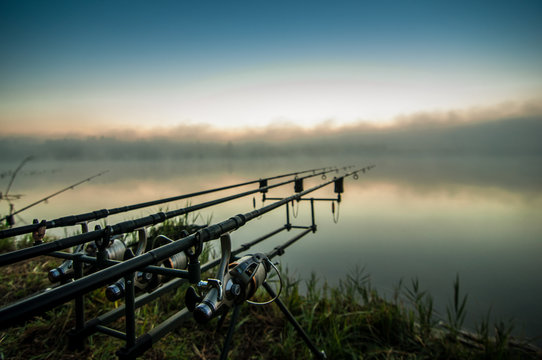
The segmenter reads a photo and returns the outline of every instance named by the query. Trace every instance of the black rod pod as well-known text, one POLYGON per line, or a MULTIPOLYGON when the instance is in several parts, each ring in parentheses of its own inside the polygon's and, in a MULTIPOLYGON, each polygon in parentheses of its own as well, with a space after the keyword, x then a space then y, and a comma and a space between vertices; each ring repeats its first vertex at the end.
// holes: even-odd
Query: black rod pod
MULTIPOLYGON (((207 227, 194 234, 141 255, 108 267, 93 274, 83 277, 75 282, 69 283, 6 306, 0 309, 0 330, 19 324, 40 314, 97 288, 108 285, 120 276, 133 272, 171 256, 177 252, 185 250, 199 242, 207 242, 218 238, 221 234, 238 229, 246 223, 272 211, 292 201, 328 185, 334 181, 327 181, 304 191, 255 210, 235 216, 207 227)), ((91 241, 104 234, 103 229, 27 248, 32 252, 22 251, 0 255, 0 266, 5 265, 49 252, 91 241)), ((186 213, 188 208, 171 211, 166 214, 161 212, 141 219, 127 221, 114 225, 114 235, 127 232, 145 226, 165 221, 169 218, 186 213)), ((210 202, 193 206, 188 209, 192 211, 211 204, 215 205, 260 191, 256 190, 235 195, 210 202)), ((283 183, 269 186, 274 187, 280 186, 293 181, 289 180, 283 183)), ((347 177, 353 175, 357 170, 342 176, 347 177)))

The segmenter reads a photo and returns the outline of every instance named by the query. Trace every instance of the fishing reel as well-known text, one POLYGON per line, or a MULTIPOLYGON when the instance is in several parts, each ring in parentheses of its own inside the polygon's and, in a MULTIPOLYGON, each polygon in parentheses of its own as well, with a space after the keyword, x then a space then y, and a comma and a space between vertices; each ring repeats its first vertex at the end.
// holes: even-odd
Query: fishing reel
MULTIPOLYGON (((135 282, 134 284, 137 291, 150 293, 163 284, 171 280, 172 277, 164 275, 159 275, 151 272, 137 271, 135 275, 135 282)), ((174 269, 185 270, 188 266, 188 257, 184 252, 180 252, 157 263, 158 266, 174 269)), ((123 297, 125 293, 125 281, 123 277, 113 284, 108 286, 106 289, 106 297, 111 301, 116 301, 123 297)), ((150 249, 154 249, 173 242, 173 240, 163 235, 160 235, 155 238, 150 247, 150 249)), ((133 257, 139 255, 143 252, 144 246, 139 246, 138 250, 142 249, 134 255, 132 254, 128 257, 133 257)), ((181 233, 180 238, 184 238, 190 234, 184 229, 181 233)))
MULTIPOLYGON (((124 259, 126 251, 129 250, 122 235, 115 235, 110 238, 108 242, 99 242, 97 241, 89 243, 85 248, 84 244, 79 245, 75 248, 74 253, 83 253, 88 256, 97 257, 101 255, 104 260, 115 260, 119 261, 124 259)), ((65 283, 71 280, 75 276, 73 260, 69 259, 64 261, 59 267, 49 270, 48 277, 51 283, 62 282, 60 283, 65 283)), ((96 270, 96 266, 92 266, 87 263, 84 263, 83 268, 86 274, 90 273, 96 270)))
MULTIPOLYGON (((139 289, 150 293, 158 287, 172 279, 172 277, 148 272, 138 271, 135 277, 135 286, 139 289)), ((155 265, 167 268, 174 269, 185 270, 188 265, 188 256, 183 252, 179 252, 166 259, 159 262, 155 265)), ((152 249, 155 249, 167 244, 171 243, 175 241, 163 235, 159 235, 154 239, 152 249)), ((183 238, 189 235, 188 231, 182 230, 180 238, 183 238)))
MULTIPOLYGON (((112 237, 109 244, 104 248, 105 254, 105 259, 110 260, 123 260, 127 247, 125 243, 122 235, 117 235, 112 237)), ((96 242, 92 242, 87 245, 85 249, 85 253, 90 256, 97 257, 100 250, 100 246, 96 242)))
POLYGON ((265 255, 260 253, 244 256, 228 265, 231 254, 231 241, 229 233, 221 236, 221 244, 222 258, 216 278, 205 281, 201 281, 196 285, 200 289, 206 291, 205 296, 200 296, 194 288, 190 286, 185 295, 185 302, 188 310, 192 312, 195 319, 198 323, 206 323, 217 315, 227 312, 232 306, 241 304, 246 301, 253 304, 266 304, 275 300, 276 298, 264 303, 255 303, 248 300, 253 296, 260 285, 264 283, 268 273, 272 267, 278 272, 275 266, 265 255))
MULTIPOLYGON (((65 283, 71 280, 74 276, 73 260, 65 260, 56 268, 49 270, 48 274, 48 278, 51 283, 62 282, 60 283, 65 283)), ((82 251, 84 245, 79 245, 75 248, 74 253, 78 253, 82 251)))

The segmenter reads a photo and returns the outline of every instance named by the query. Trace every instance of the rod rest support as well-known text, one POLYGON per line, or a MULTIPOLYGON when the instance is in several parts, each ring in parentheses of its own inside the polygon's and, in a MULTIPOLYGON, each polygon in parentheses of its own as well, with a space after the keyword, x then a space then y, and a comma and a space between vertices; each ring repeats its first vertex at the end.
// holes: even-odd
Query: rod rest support
POLYGON ((36 229, 32 232, 32 237, 34 241, 33 245, 38 245, 43 243, 43 240, 45 236, 46 228, 46 220, 43 220, 39 223, 37 219, 33 219, 33 224, 37 224, 37 225, 36 229))
POLYGON ((153 344, 153 340, 150 334, 147 333, 136 339, 135 345, 131 347, 123 347, 115 353, 119 360, 130 360, 135 359, 143 354, 143 353, 151 348, 153 344))
POLYGON ((194 284, 198 284, 201 280, 201 268, 199 258, 203 248, 203 239, 201 234, 204 229, 198 231, 195 235, 195 240, 194 249, 188 249, 184 251, 188 257, 188 263, 187 267, 188 273, 188 279, 189 283, 194 284))
MULTIPOLYGON (((112 231, 111 226, 108 225, 103 229, 102 236, 96 239, 95 244, 98 250, 96 256, 97 261, 96 266, 97 268, 101 268, 105 267, 107 258, 107 254, 106 250, 111 242, 111 233, 112 231)), ((95 230, 100 230, 100 226, 96 224, 95 230)))

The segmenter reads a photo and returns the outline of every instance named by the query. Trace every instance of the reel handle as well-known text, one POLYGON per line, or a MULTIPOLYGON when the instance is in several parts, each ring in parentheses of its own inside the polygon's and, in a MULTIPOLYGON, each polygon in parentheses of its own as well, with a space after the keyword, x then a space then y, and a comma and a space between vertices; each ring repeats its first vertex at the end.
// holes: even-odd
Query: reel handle
POLYGON ((225 296, 226 290, 224 286, 229 279, 226 273, 227 268, 231 255, 231 238, 229 232, 221 235, 220 239, 221 243, 221 260, 216 279, 209 279, 205 282, 200 280, 197 287, 202 287, 211 288, 203 298, 199 296, 194 288, 189 288, 185 295, 185 302, 189 310, 193 312, 194 317, 198 323, 204 323, 209 321, 219 310, 225 303, 225 296))

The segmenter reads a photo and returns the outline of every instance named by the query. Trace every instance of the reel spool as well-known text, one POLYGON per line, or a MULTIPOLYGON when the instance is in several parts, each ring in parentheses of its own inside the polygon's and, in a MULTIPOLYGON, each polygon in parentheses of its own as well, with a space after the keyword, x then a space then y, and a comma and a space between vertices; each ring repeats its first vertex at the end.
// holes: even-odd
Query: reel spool
MULTIPOLYGON (((137 271, 135 285, 139 289, 150 293, 158 287, 172 279, 171 277, 145 272, 137 271)), ((156 265, 173 269, 178 269, 185 270, 188 265, 188 257, 184 252, 180 252, 168 258, 157 263, 156 265)), ((154 240, 152 248, 153 250, 162 246, 173 242, 173 240, 163 235, 159 235, 154 240)), ((184 231, 180 238, 188 237, 188 232, 184 231)))
MULTIPOLYGON (((138 291, 143 291, 150 293, 163 284, 171 280, 173 278, 168 276, 155 274, 150 272, 137 271, 135 275, 135 286, 138 291)), ((179 269, 183 270, 187 268, 188 264, 188 257, 184 252, 180 252, 164 260, 157 263, 157 266, 161 266, 173 269, 179 269)), ((116 282, 106 288, 106 297, 111 301, 116 301, 123 297, 125 293, 125 281, 123 277, 116 282)), ((150 248, 155 249, 169 243, 175 241, 163 235, 159 235, 154 240, 150 248)), ((189 235, 184 229, 180 236, 183 238, 189 235)), ((138 246, 138 252, 146 247, 140 243, 138 246)), ((136 252, 136 256, 141 254, 136 252)))
MULTIPOLYGON (((65 283, 69 281, 74 277, 73 260, 66 260, 56 268, 52 269, 48 272, 48 278, 51 283, 62 282, 60 283, 65 283)), ((122 234, 113 237, 111 241, 105 250, 105 257, 109 260, 123 260, 127 247, 124 242, 122 234)), ((84 249, 85 255, 96 257, 99 250, 96 244, 92 242, 85 247, 82 245, 77 246, 74 252, 76 253, 80 252, 84 249)), ((92 266, 84 262, 83 267, 87 272, 92 271, 92 266)))
MULTIPOLYGON (((105 249, 105 258, 108 260, 115 260, 119 261, 123 260, 125 251, 127 250, 127 247, 123 240, 123 235, 117 235, 112 237, 110 242, 105 249)), ((86 246, 85 251, 87 255, 96 257, 99 251, 99 249, 95 242, 91 242, 86 246)))

